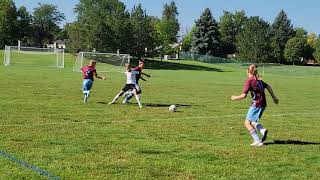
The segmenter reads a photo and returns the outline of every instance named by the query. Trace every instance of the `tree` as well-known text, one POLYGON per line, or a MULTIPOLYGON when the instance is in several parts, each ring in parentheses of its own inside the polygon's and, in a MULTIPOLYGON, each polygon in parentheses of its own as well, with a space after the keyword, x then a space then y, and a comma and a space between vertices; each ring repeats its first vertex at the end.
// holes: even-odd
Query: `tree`
POLYGON ((32 35, 32 17, 26 9, 26 7, 22 6, 18 9, 17 14, 17 28, 18 26, 17 38, 22 41, 23 44, 30 45, 32 44, 31 37, 32 39, 31 33, 32 35))
POLYGON ((220 56, 221 54, 220 41, 220 35, 218 29, 218 24, 213 17, 211 11, 207 7, 200 17, 196 22, 196 29, 194 33, 194 36, 192 44, 192 50, 194 53, 201 54, 207 54, 215 56, 220 56))
POLYGON ((271 48, 272 46, 273 57, 277 60, 275 61, 281 62, 283 59, 284 53, 284 49, 287 42, 292 36, 293 34, 293 27, 291 23, 291 22, 290 18, 289 20, 286 14, 282 9, 275 19, 272 25, 271 26, 270 32, 272 39, 271 48))
POLYGON ((263 63, 268 61, 269 60, 271 55, 270 52, 270 47, 271 41, 270 43, 269 28, 269 24, 265 21, 257 16, 253 16, 255 17, 250 17, 245 23, 242 31, 241 31, 237 37, 237 42, 236 44, 238 48, 238 54, 237 54, 240 59, 244 59, 253 62, 263 63))
POLYGON ((179 15, 177 8, 177 7, 174 1, 173 1, 169 4, 165 3, 164 8, 162 15, 161 21, 159 21, 156 25, 157 31, 162 45, 162 49, 163 53, 166 53, 171 54, 173 50, 172 49, 170 45, 171 45, 177 42, 178 33, 180 29, 180 27, 177 16, 179 15))
POLYGON ((320 37, 318 37, 316 44, 315 49, 313 53, 313 55, 315 59, 318 63, 319 65, 320 63, 320 37))
MULTIPOLYGON (((106 0, 102 1, 92 0, 80 0, 75 9, 78 19, 73 27, 69 32, 69 34, 73 34, 75 35, 79 33, 83 37, 81 40, 81 45, 70 45, 74 47, 79 46, 83 48, 88 51, 94 49, 105 52, 115 52, 119 49, 121 53, 126 53, 130 52, 132 36, 131 29, 133 28, 129 19, 130 15, 126 10, 124 4, 118 0, 106 0), (70 32, 70 31, 74 30, 79 32, 70 32)), ((70 39, 68 43, 78 42, 78 40, 74 39, 70 39)), ((77 37, 78 36, 73 36, 69 38, 77 37)))
POLYGON ((145 55, 145 48, 150 49, 154 48, 153 47, 152 42, 152 32, 153 30, 151 24, 151 20, 146 14, 145 10, 143 10, 141 4, 138 4, 138 6, 134 6, 133 11, 132 9, 130 20, 132 24, 133 43, 131 48, 133 53, 132 54, 138 57, 141 57, 145 55))
POLYGON ((39 3, 39 7, 35 8, 33 14, 33 29, 35 33, 34 37, 35 37, 36 44, 42 47, 43 47, 45 43, 49 43, 53 41, 55 33, 59 32, 60 30, 59 26, 58 26, 65 18, 64 14, 58 11, 57 6, 56 6, 49 4, 43 4, 39 3))
POLYGON ((195 30, 197 29, 195 28, 197 27, 193 26, 190 32, 189 31, 185 37, 183 37, 182 42, 182 51, 187 52, 191 51, 192 46, 192 42, 195 30))
POLYGON ((234 14, 233 14, 228 11, 224 11, 224 15, 220 18, 219 29, 221 36, 222 50, 225 55, 230 54, 234 54, 236 51, 236 37, 241 31, 243 27, 243 25, 247 18, 244 11, 238 11, 234 14))
POLYGON ((284 56, 287 61, 288 62, 292 62, 299 61, 300 57, 304 56, 303 55, 304 47, 304 43, 302 39, 298 37, 294 37, 290 39, 289 39, 285 47, 284 56))
POLYGON ((6 45, 12 45, 16 44, 17 38, 17 12, 16 6, 12 0, 1 0, 0 3, 0 48, 2 48, 6 45))

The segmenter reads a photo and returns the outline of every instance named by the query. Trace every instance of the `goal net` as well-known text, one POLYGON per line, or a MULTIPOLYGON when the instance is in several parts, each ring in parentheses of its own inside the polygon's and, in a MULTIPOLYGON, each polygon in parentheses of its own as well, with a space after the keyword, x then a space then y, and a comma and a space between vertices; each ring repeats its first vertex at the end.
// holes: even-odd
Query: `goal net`
POLYGON ((126 63, 130 64, 130 55, 128 54, 105 53, 87 52, 79 52, 76 59, 73 69, 73 71, 80 72, 82 67, 88 65, 90 60, 95 60, 97 63, 96 67, 97 71, 102 72, 123 72, 125 68, 123 68, 126 63))
POLYGON ((4 59, 4 65, 7 66, 13 66, 17 65, 22 66, 32 66, 49 67, 64 68, 64 49, 44 48, 27 47, 11 46, 5 46, 4 59))

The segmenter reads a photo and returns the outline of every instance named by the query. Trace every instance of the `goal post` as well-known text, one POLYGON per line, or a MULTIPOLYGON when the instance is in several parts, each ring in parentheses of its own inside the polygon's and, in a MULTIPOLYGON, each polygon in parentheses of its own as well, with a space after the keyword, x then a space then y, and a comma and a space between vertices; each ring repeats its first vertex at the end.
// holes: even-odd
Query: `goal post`
POLYGON ((86 52, 79 52, 76 59, 75 63, 73 67, 73 71, 77 72, 81 72, 81 68, 87 65, 88 65, 90 60, 94 60, 98 63, 96 69, 100 72, 120 72, 124 71, 123 68, 125 64, 130 64, 130 55, 128 54, 108 53, 86 52))
POLYGON ((64 49, 42 48, 31 47, 11 46, 5 46, 4 59, 4 66, 34 66, 49 67, 64 68, 64 49))

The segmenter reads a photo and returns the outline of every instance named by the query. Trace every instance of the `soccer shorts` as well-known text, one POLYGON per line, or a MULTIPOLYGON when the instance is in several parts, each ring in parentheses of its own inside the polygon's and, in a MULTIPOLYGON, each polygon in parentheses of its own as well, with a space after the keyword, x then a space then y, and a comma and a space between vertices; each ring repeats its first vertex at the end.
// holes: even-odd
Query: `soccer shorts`
POLYGON ((83 79, 83 91, 87 91, 91 90, 91 89, 93 85, 93 81, 90 79, 83 79))
POLYGON ((259 107, 251 106, 248 111, 247 113, 246 120, 251 121, 258 122, 262 115, 265 109, 265 107, 257 108, 259 107))

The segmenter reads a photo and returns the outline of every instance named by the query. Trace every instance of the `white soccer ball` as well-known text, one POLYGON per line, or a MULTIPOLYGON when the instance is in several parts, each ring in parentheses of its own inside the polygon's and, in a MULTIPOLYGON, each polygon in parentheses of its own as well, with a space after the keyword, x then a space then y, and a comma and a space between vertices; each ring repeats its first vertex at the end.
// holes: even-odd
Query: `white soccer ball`
POLYGON ((178 111, 177 110, 177 106, 175 105, 171 105, 170 104, 169 111, 174 112, 178 111))

